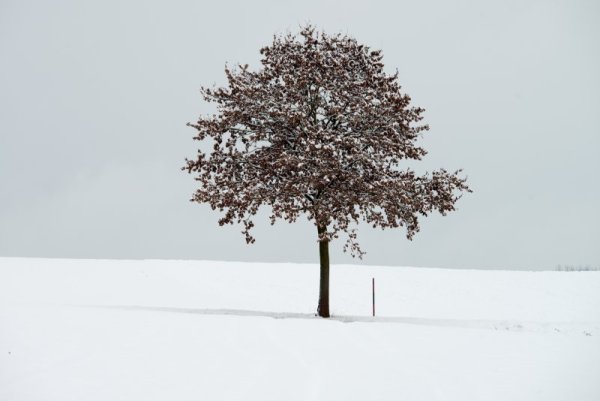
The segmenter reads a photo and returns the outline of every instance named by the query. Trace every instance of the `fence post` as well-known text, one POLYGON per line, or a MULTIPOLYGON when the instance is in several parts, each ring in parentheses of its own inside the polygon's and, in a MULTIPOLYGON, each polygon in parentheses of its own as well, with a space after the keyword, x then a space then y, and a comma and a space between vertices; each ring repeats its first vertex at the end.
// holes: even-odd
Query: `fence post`
POLYGON ((372 281, 372 316, 375 317, 375 280, 373 276, 372 281))

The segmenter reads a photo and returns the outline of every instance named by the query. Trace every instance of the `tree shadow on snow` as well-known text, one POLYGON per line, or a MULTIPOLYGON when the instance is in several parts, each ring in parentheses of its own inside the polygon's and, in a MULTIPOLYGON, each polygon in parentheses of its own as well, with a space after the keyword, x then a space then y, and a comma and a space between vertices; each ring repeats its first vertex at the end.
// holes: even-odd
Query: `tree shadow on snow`
MULTIPOLYGON (((551 331, 559 333, 565 331, 569 331, 574 328, 571 323, 564 322, 560 323, 544 322, 524 322, 504 320, 453 319, 443 318, 397 317, 381 316, 383 317, 359 316, 333 315, 327 320, 345 323, 395 323, 425 326, 485 329, 508 331, 551 331), (559 330, 558 326, 562 326, 559 330)), ((148 306, 132 305, 89 305, 85 307, 134 311, 178 313, 188 314, 226 316, 259 317, 266 317, 276 319, 302 319, 325 320, 311 313, 279 312, 221 308, 217 309, 148 306)))

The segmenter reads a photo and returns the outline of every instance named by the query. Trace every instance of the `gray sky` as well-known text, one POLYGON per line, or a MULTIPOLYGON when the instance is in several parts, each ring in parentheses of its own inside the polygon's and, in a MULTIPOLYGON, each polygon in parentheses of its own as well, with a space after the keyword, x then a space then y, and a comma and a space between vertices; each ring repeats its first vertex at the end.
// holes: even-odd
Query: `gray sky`
POLYGON ((210 110, 200 99, 199 86, 224 83, 224 62, 258 64, 259 48, 271 42, 272 34, 296 30, 308 21, 331 33, 341 31, 374 48, 383 49, 388 71, 398 68, 401 83, 416 105, 426 108, 425 120, 432 127, 421 143, 430 153, 416 168, 464 168, 474 192, 459 201, 458 211, 446 217, 433 216, 423 220, 421 232, 409 243, 401 230, 381 232, 362 225, 358 236, 367 254, 362 262, 341 252, 341 242, 333 245, 331 262, 452 267, 533 269, 554 268, 558 264, 600 264, 600 154, 600 3, 593 1, 435 1, 385 2, 369 1, 239 1, 229 2, 171 1, 1 1, 0 8, 0 256, 207 259, 255 261, 318 262, 315 228, 307 222, 269 226, 265 218, 257 218, 256 243, 247 247, 238 226, 219 228, 216 214, 207 207, 187 202, 196 183, 180 170, 184 159, 195 154, 194 130, 184 125, 210 110))

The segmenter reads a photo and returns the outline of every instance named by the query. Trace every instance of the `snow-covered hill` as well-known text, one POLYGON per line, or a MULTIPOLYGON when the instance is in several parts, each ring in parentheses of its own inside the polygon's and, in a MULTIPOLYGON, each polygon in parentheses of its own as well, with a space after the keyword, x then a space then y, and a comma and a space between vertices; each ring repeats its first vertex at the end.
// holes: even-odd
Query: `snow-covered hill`
POLYGON ((427 269, 396 267, 332 266, 332 320, 315 318, 319 268, 315 265, 185 261, 116 261, 0 258, 0 400, 14 401, 217 400, 545 400, 600 400, 600 272, 533 272, 427 269), (371 318, 371 276, 376 279, 378 317, 371 318))

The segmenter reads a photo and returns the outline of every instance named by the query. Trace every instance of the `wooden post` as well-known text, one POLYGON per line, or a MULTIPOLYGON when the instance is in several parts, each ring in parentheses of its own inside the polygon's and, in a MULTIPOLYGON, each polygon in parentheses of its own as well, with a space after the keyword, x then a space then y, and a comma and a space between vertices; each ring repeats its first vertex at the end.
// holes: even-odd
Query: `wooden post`
POLYGON ((376 279, 372 278, 372 316, 375 317, 375 280, 376 279))

